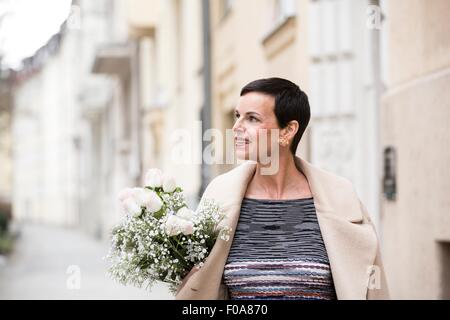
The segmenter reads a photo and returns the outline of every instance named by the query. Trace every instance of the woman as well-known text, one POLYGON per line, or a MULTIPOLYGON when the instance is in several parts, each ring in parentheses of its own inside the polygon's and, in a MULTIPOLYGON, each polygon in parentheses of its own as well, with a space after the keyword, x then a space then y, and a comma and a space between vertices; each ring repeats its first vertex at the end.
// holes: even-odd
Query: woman
POLYGON ((232 227, 229 241, 218 239, 201 270, 195 267, 183 280, 175 299, 388 299, 388 290, 381 261, 378 241, 372 222, 349 181, 315 167, 294 154, 310 119, 310 109, 307 96, 297 85, 285 79, 270 78, 253 81, 243 88, 236 109, 236 122, 233 127, 236 154, 240 160, 248 160, 226 173, 215 178, 205 190, 202 199, 212 198, 219 202, 226 213, 225 225, 232 227), (278 145, 266 144, 277 138, 278 145), (276 170, 268 170, 275 163, 276 170), (268 155, 264 159, 261 154, 268 155))

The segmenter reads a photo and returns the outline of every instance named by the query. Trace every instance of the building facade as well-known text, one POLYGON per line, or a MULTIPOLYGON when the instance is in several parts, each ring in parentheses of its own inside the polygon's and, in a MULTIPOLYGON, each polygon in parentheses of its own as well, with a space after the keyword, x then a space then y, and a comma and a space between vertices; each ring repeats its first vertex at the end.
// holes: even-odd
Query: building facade
MULTIPOLYGON (((197 203, 200 184, 201 148, 201 135, 200 112, 203 104, 202 81, 202 44, 201 3, 197 1, 139 1, 89 1, 74 1, 72 13, 61 32, 54 37, 57 43, 49 42, 39 51, 47 58, 36 68, 22 70, 14 88, 13 136, 14 142, 14 211, 16 220, 49 223, 62 226, 80 227, 92 235, 105 239, 122 215, 117 198, 119 191, 126 187, 142 185, 145 171, 153 166, 173 175, 184 189, 189 203, 193 205, 197 203)), ((41 55, 29 59, 34 66, 41 55)))
MULTIPOLYGON (((232 127, 234 110, 241 88, 247 83, 258 78, 275 76, 289 79, 298 84, 309 96, 312 114, 311 122, 297 150, 298 154, 317 165, 351 180, 378 227, 379 223, 380 202, 381 158, 378 138, 379 134, 378 108, 380 79, 373 65, 379 65, 381 61, 377 54, 379 39, 370 26, 370 9, 374 2, 355 0, 270 0, 228 1, 213 1, 211 16, 213 63, 213 126, 223 131, 232 127)), ((217 165, 215 174, 229 170, 230 166, 217 165)), ((218 157, 223 159, 227 156, 219 150, 218 157)))
POLYGON ((12 180, 12 151, 11 128, 11 120, 12 104, 10 84, 7 75, 0 71, 0 164, 1 162, 0 171, 0 212, 10 217, 11 213, 12 180))
POLYGON ((391 287, 392 297, 402 299, 450 299, 450 197, 450 172, 447 167, 450 160, 450 152, 447 146, 450 139, 450 130, 447 123, 450 118, 450 36, 450 26, 446 20, 450 9, 450 2, 445 0, 429 1, 415 1, 401 0, 388 2, 386 16, 388 40, 388 60, 387 89, 383 96, 381 108, 381 138, 386 159, 384 179, 385 183, 382 211, 383 249, 388 278, 391 287))

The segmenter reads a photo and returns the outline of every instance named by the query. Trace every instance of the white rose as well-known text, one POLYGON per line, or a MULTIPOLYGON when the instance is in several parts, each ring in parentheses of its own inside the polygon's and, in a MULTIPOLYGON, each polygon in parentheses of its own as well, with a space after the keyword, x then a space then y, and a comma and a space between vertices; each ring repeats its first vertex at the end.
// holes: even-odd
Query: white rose
POLYGON ((171 176, 167 175, 164 175, 162 185, 164 192, 173 192, 176 188, 176 183, 175 179, 171 176))
POLYGON ((192 221, 183 220, 185 221, 182 224, 182 232, 184 235, 188 235, 193 234, 193 229, 194 225, 192 221))
POLYGON ((170 236, 178 235, 179 233, 183 233, 184 235, 188 235, 193 233, 193 229, 194 225, 191 221, 186 220, 176 216, 177 215, 170 215, 167 219, 165 223, 165 229, 166 233, 170 236))
POLYGON ((141 209, 140 205, 136 203, 135 199, 134 199, 130 197, 123 201, 123 206, 126 212, 135 216, 139 216, 141 213, 141 209))
POLYGON ((160 210, 163 204, 162 201, 157 194, 153 191, 148 189, 142 188, 133 188, 133 198, 136 203, 140 206, 145 206, 151 213, 156 212, 160 210))
POLYGON ((145 177, 145 185, 148 186, 155 188, 157 187, 161 187, 162 185, 163 174, 161 170, 156 168, 151 168, 153 169, 148 170, 145 177))
POLYGON ((161 199, 157 194, 157 193, 151 190, 145 189, 146 197, 146 201, 144 205, 146 206, 147 210, 151 212, 151 213, 159 211, 162 208, 163 204, 162 200, 161 199))
POLYGON ((195 212, 191 210, 186 207, 183 207, 179 209, 176 215, 179 217, 189 221, 192 221, 195 217, 195 212))
POLYGON ((132 189, 132 197, 138 205, 142 206, 145 204, 146 200, 146 195, 143 188, 137 188, 137 187, 132 189))
POLYGON ((120 202, 121 210, 125 213, 129 214, 130 213, 138 212, 140 208, 138 204, 135 200, 134 197, 134 189, 132 188, 126 188, 122 190, 118 193, 118 198, 120 202))
POLYGON ((133 192, 134 192, 133 188, 126 188, 122 190, 119 193, 118 197, 121 202, 125 201, 128 198, 133 197, 133 192))
POLYGON ((180 224, 180 220, 182 220, 174 215, 169 215, 165 223, 165 230, 167 234, 167 235, 172 236, 179 234, 181 231, 180 224))

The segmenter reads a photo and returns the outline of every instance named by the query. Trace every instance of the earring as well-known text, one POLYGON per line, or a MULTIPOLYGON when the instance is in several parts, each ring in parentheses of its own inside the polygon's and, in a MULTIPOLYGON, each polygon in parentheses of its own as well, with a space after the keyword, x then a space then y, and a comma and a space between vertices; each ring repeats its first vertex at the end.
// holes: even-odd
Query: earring
POLYGON ((282 137, 283 138, 279 138, 279 141, 278 139, 280 145, 284 147, 286 147, 289 143, 287 139, 282 137))

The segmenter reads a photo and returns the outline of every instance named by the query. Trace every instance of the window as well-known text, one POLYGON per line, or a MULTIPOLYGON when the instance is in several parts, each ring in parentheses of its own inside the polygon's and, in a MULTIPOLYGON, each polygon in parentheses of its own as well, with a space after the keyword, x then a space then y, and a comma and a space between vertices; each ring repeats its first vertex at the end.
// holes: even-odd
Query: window
POLYGON ((309 47, 312 63, 310 67, 311 85, 311 103, 314 116, 332 116, 338 114, 346 115, 352 114, 354 105, 354 60, 353 56, 354 46, 352 42, 353 32, 351 27, 353 15, 353 10, 357 10, 352 7, 352 0, 315 0, 310 3, 309 36, 309 47))
POLYGON ((274 24, 276 25, 281 23, 288 18, 296 15, 296 1, 294 0, 275 0, 274 8, 273 23, 274 24))
POLYGON ((220 0, 220 16, 221 20, 225 19, 231 11, 234 4, 234 0, 220 0))

